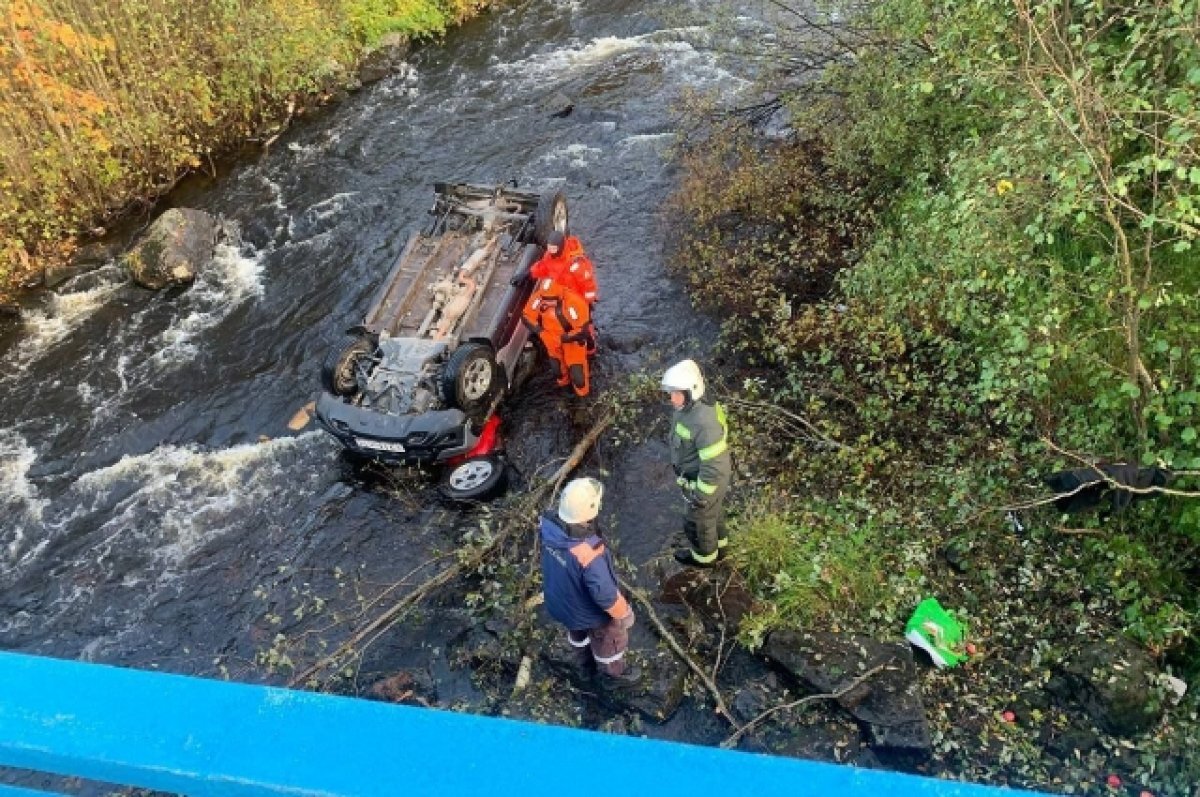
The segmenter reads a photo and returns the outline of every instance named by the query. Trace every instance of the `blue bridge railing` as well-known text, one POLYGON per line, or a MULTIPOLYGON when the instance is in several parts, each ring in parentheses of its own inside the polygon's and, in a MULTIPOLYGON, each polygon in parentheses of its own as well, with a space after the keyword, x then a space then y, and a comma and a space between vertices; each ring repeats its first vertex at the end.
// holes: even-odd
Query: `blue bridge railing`
MULTIPOLYGON (((288 795, 390 796, 399 795, 560 796, 574 794, 729 795, 859 797, 996 797, 1032 793, 877 771, 318 694, 0 652, 0 766, 201 797, 288 795)), ((0 786, 0 797, 46 793, 0 786)))

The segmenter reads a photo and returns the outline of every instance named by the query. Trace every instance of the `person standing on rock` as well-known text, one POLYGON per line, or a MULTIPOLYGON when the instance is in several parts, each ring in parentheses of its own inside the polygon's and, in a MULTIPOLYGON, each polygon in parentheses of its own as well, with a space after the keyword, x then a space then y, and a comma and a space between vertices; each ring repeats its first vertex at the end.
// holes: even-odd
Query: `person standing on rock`
POLYGON ((731 481, 732 464, 727 442, 728 428, 724 409, 721 405, 703 402, 705 385, 700 368, 692 359, 686 359, 668 368, 661 381, 661 388, 668 393, 673 408, 669 441, 672 465, 686 504, 683 527, 691 547, 675 550, 674 556, 680 563, 697 567, 711 567, 722 557, 727 541, 725 530, 723 503, 731 481))
POLYGON ((636 681, 640 676, 639 668, 627 666, 628 631, 635 623, 634 611, 620 591, 612 556, 595 525, 603 493, 603 485, 593 478, 579 478, 569 482, 563 490, 556 513, 550 509, 542 515, 540 523, 541 559, 545 605, 550 615, 568 629, 568 640, 579 656, 581 666, 588 670, 594 665, 603 676, 620 681, 636 681))

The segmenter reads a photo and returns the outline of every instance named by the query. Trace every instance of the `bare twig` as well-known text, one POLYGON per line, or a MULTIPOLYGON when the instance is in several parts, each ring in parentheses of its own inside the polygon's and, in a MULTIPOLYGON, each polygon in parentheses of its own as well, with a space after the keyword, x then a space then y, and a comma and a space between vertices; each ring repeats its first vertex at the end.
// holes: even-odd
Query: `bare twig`
POLYGON ((728 706, 716 684, 700 666, 683 648, 658 617, 648 596, 641 590, 631 585, 624 579, 619 579, 623 589, 638 602, 644 612, 656 629, 661 637, 674 652, 703 683, 714 698, 717 712, 727 720, 740 737, 743 732, 742 727, 728 706))
POLYGON ((726 635, 728 620, 723 603, 723 598, 725 593, 731 585, 736 573, 731 571, 730 575, 725 585, 716 595, 716 602, 722 618, 720 635, 716 649, 716 654, 711 677, 714 682, 718 676, 720 671, 726 635))
POLYGON ((836 700, 852 691, 870 678, 887 668, 887 664, 880 664, 868 670, 845 686, 831 693, 825 693, 807 696, 798 700, 777 706, 762 713, 734 733, 720 744, 720 748, 729 749, 736 745, 742 736, 750 731, 767 718, 778 712, 799 707, 814 702, 824 700, 836 700))
POLYGON ((738 406, 750 409, 763 410, 776 413, 799 424, 826 445, 836 448, 847 449, 846 445, 831 438, 819 429, 807 419, 800 415, 771 404, 734 398, 729 398, 725 401, 732 406, 738 406))

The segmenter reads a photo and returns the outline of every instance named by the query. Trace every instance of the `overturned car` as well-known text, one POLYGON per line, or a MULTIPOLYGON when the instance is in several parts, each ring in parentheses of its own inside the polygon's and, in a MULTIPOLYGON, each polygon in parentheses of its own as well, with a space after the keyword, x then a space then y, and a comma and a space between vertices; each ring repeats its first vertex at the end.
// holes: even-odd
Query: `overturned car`
POLYGON ((528 270, 541 255, 549 233, 568 230, 567 202, 559 190, 540 194, 499 185, 435 184, 435 201, 425 228, 412 234, 346 345, 330 353, 322 368, 322 391, 314 409, 317 421, 353 455, 402 464, 447 464, 442 488, 450 498, 468 500, 486 497, 504 485, 504 463, 498 452, 498 405, 532 370, 539 354, 520 315, 535 286, 528 270))

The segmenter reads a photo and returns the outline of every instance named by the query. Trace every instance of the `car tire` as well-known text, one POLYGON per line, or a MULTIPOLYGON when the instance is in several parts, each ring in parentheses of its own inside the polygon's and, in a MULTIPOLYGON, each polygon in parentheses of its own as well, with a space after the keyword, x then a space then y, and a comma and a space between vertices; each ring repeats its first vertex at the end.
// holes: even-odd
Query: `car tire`
POLYGON ((443 497, 452 502, 470 502, 488 500, 501 492, 507 483, 508 470, 502 457, 493 454, 469 458, 452 467, 448 467, 443 475, 439 489, 443 497))
POLYGON ((501 380, 493 352, 488 345, 474 341, 469 341, 460 345, 451 355, 443 372, 441 387, 444 401, 449 405, 459 408, 470 417, 478 417, 488 409, 501 380))
POLYGON ((553 190, 542 194, 539 199, 534 215, 534 237, 537 244, 544 248, 550 233, 557 230, 565 235, 569 234, 569 217, 566 197, 561 190, 553 190))
POLYGON ((356 373, 358 361, 371 356, 374 350, 374 342, 365 336, 359 336, 340 350, 331 351, 323 363, 321 372, 322 384, 326 391, 338 396, 351 396, 358 392, 359 387, 357 382, 356 373))

